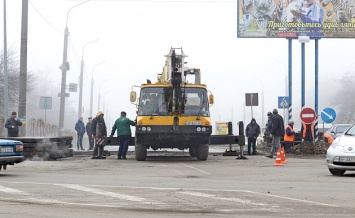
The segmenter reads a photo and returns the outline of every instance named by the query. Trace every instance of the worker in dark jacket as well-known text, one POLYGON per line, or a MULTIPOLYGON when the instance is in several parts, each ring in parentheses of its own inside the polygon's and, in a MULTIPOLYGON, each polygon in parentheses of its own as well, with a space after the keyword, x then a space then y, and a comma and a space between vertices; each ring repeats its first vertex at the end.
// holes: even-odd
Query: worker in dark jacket
POLYGON ((105 158, 107 157, 103 156, 103 152, 105 144, 105 138, 107 135, 107 130, 103 116, 104 116, 103 112, 99 111, 94 119, 93 119, 92 123, 92 127, 93 137, 95 140, 95 146, 92 159, 107 159, 105 158))
POLYGON ((88 121, 86 125, 86 132, 88 136, 89 142, 89 150, 93 150, 94 146, 94 140, 92 136, 93 136, 92 125, 92 117, 90 117, 89 116, 88 121))
POLYGON ((119 140, 120 146, 118 152, 118 159, 122 159, 120 158, 126 159, 126 154, 128 149, 129 143, 131 136, 131 131, 130 126, 135 126, 136 124, 135 122, 126 117, 126 112, 123 111, 122 110, 121 115, 115 122, 111 132, 111 136, 112 138, 117 128, 117 135, 119 140))
POLYGON ((271 128, 272 130, 272 114, 273 113, 269 112, 267 114, 267 121, 265 125, 264 139, 266 142, 267 143, 271 143, 272 141, 271 128))
POLYGON ((17 114, 16 112, 12 112, 11 117, 8 119, 7 120, 4 127, 8 129, 8 133, 7 137, 18 137, 19 131, 19 126, 22 126, 22 122, 17 118, 17 114))
POLYGON ((276 109, 273 110, 272 125, 271 133, 273 137, 271 152, 267 157, 273 158, 273 156, 278 149, 281 149, 280 138, 284 136, 285 132, 284 125, 284 121, 282 117, 278 114, 278 110, 276 109))
POLYGON ((251 153, 251 146, 253 150, 252 154, 254 155, 256 155, 256 140, 257 138, 260 134, 260 126, 257 124, 255 119, 253 117, 251 121, 247 126, 245 132, 246 135, 248 139, 248 155, 250 155, 251 153))
POLYGON ((83 117, 80 117, 75 126, 75 130, 77 131, 77 150, 79 150, 79 146, 81 150, 84 150, 82 144, 83 136, 85 133, 85 126, 83 122, 83 117))

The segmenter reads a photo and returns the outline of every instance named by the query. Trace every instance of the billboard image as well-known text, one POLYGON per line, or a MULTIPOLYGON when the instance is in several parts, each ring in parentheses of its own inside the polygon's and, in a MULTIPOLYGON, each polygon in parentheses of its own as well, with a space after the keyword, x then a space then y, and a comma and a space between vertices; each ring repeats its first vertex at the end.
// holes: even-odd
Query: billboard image
POLYGON ((296 38, 299 36, 308 36, 314 38, 350 38, 355 37, 355 0, 238 0, 237 8, 238 12, 238 37, 245 38, 296 38))

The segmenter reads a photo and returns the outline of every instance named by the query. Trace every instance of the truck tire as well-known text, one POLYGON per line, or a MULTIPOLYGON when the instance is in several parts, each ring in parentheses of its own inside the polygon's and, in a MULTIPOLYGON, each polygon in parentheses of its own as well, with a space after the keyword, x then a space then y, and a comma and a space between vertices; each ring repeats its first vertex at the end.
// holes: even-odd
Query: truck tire
POLYGON ((191 146, 189 149, 189 153, 191 157, 196 157, 197 155, 197 147, 195 146, 191 146))
POLYGON ((340 176, 344 174, 346 170, 333 169, 329 169, 329 170, 331 173, 332 174, 336 176, 340 176))
POLYGON ((208 155, 209 151, 209 145, 207 144, 202 144, 198 146, 197 149, 196 156, 198 160, 203 161, 207 160, 208 155))
POLYGON ((147 147, 144 145, 140 144, 136 144, 135 147, 135 152, 136 160, 139 161, 144 161, 146 160, 147 152, 147 147))

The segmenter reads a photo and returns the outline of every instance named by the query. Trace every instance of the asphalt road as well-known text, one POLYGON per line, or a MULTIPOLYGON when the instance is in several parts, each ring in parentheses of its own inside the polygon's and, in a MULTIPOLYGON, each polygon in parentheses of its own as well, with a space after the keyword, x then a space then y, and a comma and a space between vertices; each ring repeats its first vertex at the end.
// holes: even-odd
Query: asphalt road
POLYGON ((7 171, 0 171, 0 217, 183 217, 319 217, 354 217, 355 211, 355 173, 348 172, 342 177, 333 176, 329 173, 323 156, 307 156, 287 157, 288 163, 284 166, 273 166, 275 160, 267 158, 261 155, 251 157, 247 160, 237 160, 233 157, 223 157, 220 153, 216 156, 210 155, 207 161, 198 161, 194 158, 177 153, 159 155, 155 153, 143 162, 136 162, 133 155, 129 155, 127 160, 117 160, 114 155, 105 160, 93 160, 87 156, 83 156, 61 159, 57 161, 29 161, 13 166, 9 166, 7 171))

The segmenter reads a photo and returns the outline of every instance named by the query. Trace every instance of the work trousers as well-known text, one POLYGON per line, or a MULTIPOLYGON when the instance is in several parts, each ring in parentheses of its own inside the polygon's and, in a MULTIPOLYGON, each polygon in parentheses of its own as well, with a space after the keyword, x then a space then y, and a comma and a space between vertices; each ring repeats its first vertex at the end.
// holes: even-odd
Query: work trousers
POLYGON ((251 153, 251 146, 253 151, 252 152, 253 155, 256 155, 256 138, 248 138, 248 155, 252 154, 251 153))
POLYGON ((83 135, 82 134, 78 134, 77 137, 77 150, 79 150, 79 147, 82 151, 83 149, 82 143, 83 137, 83 135))
POLYGON ((95 146, 93 154, 94 157, 101 157, 103 156, 103 152, 105 144, 105 137, 96 137, 95 140, 95 146))
POLYGON ((280 138, 282 137, 278 136, 273 136, 272 146, 271 147, 271 151, 270 155, 274 155, 277 150, 280 149, 281 149, 280 138))
POLYGON ((118 137, 120 145, 119 148, 117 156, 120 157, 122 156, 125 157, 128 149, 129 143, 131 136, 129 135, 123 135, 118 137))

